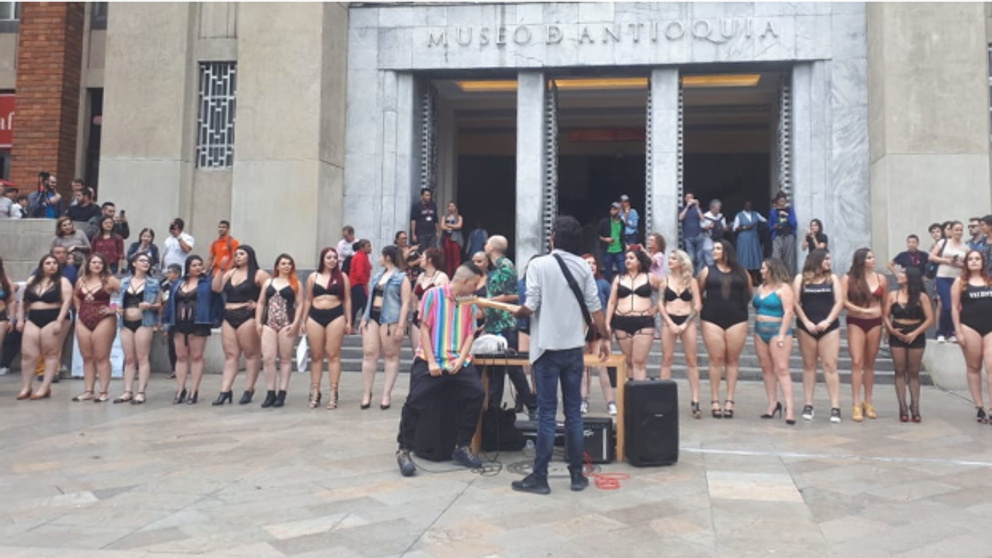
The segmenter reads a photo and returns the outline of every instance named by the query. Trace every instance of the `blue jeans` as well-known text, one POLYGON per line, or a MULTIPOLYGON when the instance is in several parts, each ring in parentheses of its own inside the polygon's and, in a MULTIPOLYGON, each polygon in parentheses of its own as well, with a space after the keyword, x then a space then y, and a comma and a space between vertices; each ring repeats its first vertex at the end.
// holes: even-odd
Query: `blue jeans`
POLYGON ((942 305, 940 314, 938 318, 937 335, 940 336, 949 337, 954 335, 954 328, 951 313, 951 288, 955 279, 951 278, 936 277, 936 289, 942 305))
POLYGON ((615 274, 620 274, 624 273, 624 253, 622 252, 614 254, 606 252, 603 255, 602 274, 607 281, 611 283, 615 274))
POLYGON ((533 365, 537 395, 538 411, 539 415, 535 461, 533 471, 534 477, 541 482, 546 482, 548 474, 548 466, 552 456, 555 436, 558 386, 560 380, 563 401, 569 470, 573 473, 581 472, 583 465, 583 423, 581 415, 581 383, 584 369, 582 348, 554 351, 546 351, 533 365))
POLYGON ((693 237, 688 236, 684 238, 684 242, 685 250, 692 262, 694 269, 694 275, 699 273, 705 262, 705 248, 704 244, 706 239, 701 233, 693 237))

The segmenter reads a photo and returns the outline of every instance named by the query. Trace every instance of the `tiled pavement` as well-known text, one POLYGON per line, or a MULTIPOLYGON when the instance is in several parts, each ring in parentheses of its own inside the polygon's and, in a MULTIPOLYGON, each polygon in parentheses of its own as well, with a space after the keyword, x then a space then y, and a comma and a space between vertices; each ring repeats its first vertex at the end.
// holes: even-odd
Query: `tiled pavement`
POLYGON ((191 556, 560 556, 992 556, 992 427, 975 424, 970 403, 960 396, 925 387, 922 424, 899 424, 889 385, 876 391, 879 420, 856 423, 828 424, 822 385, 818 391, 818 420, 789 427, 781 421, 761 421, 763 388, 754 382, 740 385, 734 421, 682 418, 682 458, 675 467, 643 469, 611 464, 603 469, 631 475, 618 489, 570 493, 564 479, 552 479, 553 494, 545 498, 510 491, 515 468, 529 459, 523 454, 502 454, 503 472, 485 477, 444 464, 424 464, 439 473, 400 478, 393 457, 395 433, 405 386, 399 386, 392 410, 358 410, 359 376, 347 373, 339 411, 307 410, 304 376, 296 375, 288 407, 279 410, 209 405, 219 379, 210 375, 203 384, 212 388, 196 407, 170 405, 173 384, 156 375, 145 406, 68 402, 81 386, 69 380, 57 384, 53 400, 15 403, 17 379, 0 377, 0 556, 191 556))

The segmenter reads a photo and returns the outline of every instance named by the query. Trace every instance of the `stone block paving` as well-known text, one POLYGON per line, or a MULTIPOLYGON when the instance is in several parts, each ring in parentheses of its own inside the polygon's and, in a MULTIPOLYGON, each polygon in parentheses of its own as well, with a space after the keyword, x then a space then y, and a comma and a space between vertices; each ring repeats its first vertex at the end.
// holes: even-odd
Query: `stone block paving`
POLYGON ((405 386, 398 386, 391 410, 359 410, 359 375, 345 374, 340 410, 307 409, 305 376, 294 376, 287 408, 267 410, 234 404, 220 408, 209 405, 220 378, 208 375, 198 406, 172 406, 173 383, 156 375, 145 406, 69 402, 82 383, 68 379, 56 385, 52 400, 14 402, 19 380, 0 377, 0 557, 231 556, 436 557, 553 556, 992 556, 992 426, 975 424, 973 408, 962 394, 923 388, 923 424, 899 424, 892 388, 876 390, 877 420, 856 424, 846 418, 841 425, 829 424, 824 390, 818 389, 816 420, 790 427, 781 420, 758 420, 765 407, 761 384, 740 383, 734 420, 690 419, 686 385, 682 385, 681 461, 676 466, 640 469, 620 464, 603 465, 603 471, 630 474, 617 490, 568 491, 563 463, 555 464, 550 497, 514 493, 509 485, 530 462, 527 452, 499 454, 502 471, 481 475, 443 463, 418 462, 423 468, 415 478, 401 478, 394 463, 395 437, 405 386))

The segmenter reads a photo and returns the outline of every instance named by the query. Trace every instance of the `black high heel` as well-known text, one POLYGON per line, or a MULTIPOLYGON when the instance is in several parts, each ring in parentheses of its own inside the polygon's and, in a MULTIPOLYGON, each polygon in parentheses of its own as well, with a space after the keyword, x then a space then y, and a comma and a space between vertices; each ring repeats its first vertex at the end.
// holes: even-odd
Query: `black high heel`
POLYGON ((711 401, 711 407, 715 405, 715 408, 711 408, 711 414, 713 418, 718 419, 723 419, 723 410, 719 406, 719 401, 711 401))
POLYGON ((734 400, 725 400, 725 405, 723 413, 723 417, 726 419, 733 419, 734 415, 734 409, 726 408, 726 404, 734 404, 734 400))
POLYGON ((772 419, 776 417, 776 413, 780 418, 782 413, 783 409, 781 402, 776 402, 775 408, 773 410, 769 415, 768 413, 760 415, 760 419, 772 419))
POLYGON ((691 413, 694 419, 701 419, 701 412, 700 405, 698 401, 691 401, 691 413))
POLYGON ((212 402, 212 406, 221 406, 226 403, 233 403, 233 391, 221 391, 216 399, 216 400, 212 402))
POLYGON ((369 398, 368 402, 364 402, 360 403, 360 407, 362 410, 366 410, 370 408, 371 404, 372 394, 370 393, 368 394, 369 398))
POLYGON ((198 402, 198 391, 196 391, 190 396, 186 403, 189 405, 197 404, 198 402))
POLYGON ((175 405, 184 403, 187 395, 187 389, 183 388, 174 398, 173 403, 175 405))
POLYGON ((252 401, 255 390, 245 390, 242 396, 239 401, 239 405, 243 405, 250 404, 252 401))
POLYGON ((275 402, 276 398, 276 391, 270 389, 267 393, 266 397, 261 405, 262 408, 267 408, 272 407, 275 402))
POLYGON ((276 396, 275 400, 272 405, 274 407, 283 407, 285 400, 287 392, 283 390, 279 390, 276 396))
POLYGON ((983 424, 988 424, 987 416, 984 408, 980 407, 976 407, 977 409, 977 422, 983 424))

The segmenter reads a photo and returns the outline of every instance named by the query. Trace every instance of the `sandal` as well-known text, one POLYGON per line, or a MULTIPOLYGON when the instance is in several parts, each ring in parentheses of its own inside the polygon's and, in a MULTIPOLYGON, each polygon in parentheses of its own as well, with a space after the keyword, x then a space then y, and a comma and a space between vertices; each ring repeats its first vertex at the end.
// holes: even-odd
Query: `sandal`
POLYGON ((701 413, 700 406, 698 401, 691 401, 691 413, 694 419, 701 419, 701 413))
POLYGON ((338 392, 337 388, 332 388, 329 394, 328 403, 326 407, 327 410, 332 410, 337 409, 338 405, 338 392))
POLYGON ((114 404, 118 404, 131 402, 133 399, 133 395, 131 391, 125 391, 123 395, 113 401, 114 404))
POLYGON ((311 390, 309 404, 309 409, 314 409, 318 407, 322 398, 321 390, 317 389, 315 390, 311 390))
POLYGON ((720 407, 718 401, 711 401, 711 414, 713 418, 718 419, 723 419, 723 411, 720 407))
POLYGON ((94 398, 94 392, 90 390, 86 390, 83 394, 73 397, 72 400, 74 402, 79 402, 93 400, 94 398))
POLYGON ((131 405, 139 405, 145 403, 145 392, 142 391, 137 393, 131 401, 131 405))
POLYGON ((735 401, 727 399, 725 401, 725 405, 723 413, 723 417, 727 419, 732 419, 734 416, 734 408, 727 408, 727 404, 733 405, 735 401))
POLYGON ((101 392, 98 397, 94 398, 94 403, 103 403, 108 401, 109 397, 107 393, 105 392, 101 392))

